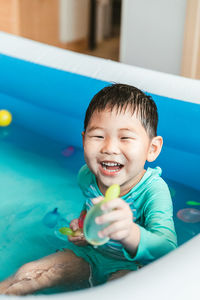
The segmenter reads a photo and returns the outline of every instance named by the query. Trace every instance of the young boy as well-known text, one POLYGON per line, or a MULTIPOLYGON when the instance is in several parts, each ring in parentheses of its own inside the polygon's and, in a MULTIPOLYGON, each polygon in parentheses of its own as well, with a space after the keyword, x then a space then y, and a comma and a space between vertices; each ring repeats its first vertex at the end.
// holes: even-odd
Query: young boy
MULTIPOLYGON (((87 110, 84 123, 83 142, 84 154, 86 165, 81 168, 78 177, 78 181, 86 200, 83 210, 88 211, 91 206, 101 200, 107 188, 113 184, 120 184, 120 198, 112 200, 102 205, 102 209, 105 213, 96 219, 97 224, 109 223, 104 230, 99 232, 100 237, 106 236, 110 238, 109 242, 96 248, 86 242, 83 234, 77 237, 70 237, 70 246, 66 249, 21 267, 17 273, 0 284, 0 294, 9 294, 24 295, 47 287, 68 285, 72 288, 73 284, 86 287, 88 280, 95 285, 120 276, 131 270, 135 270, 176 248, 176 236, 172 216, 172 204, 170 195, 167 185, 161 178, 161 169, 158 167, 154 169, 144 169, 145 161, 152 162, 157 158, 161 150, 163 141, 161 136, 157 136, 157 126, 158 118, 156 105, 152 99, 137 88, 122 84, 114 84, 103 89, 94 96, 87 110)), ((78 219, 71 221, 70 227, 75 231, 79 228, 78 219)))

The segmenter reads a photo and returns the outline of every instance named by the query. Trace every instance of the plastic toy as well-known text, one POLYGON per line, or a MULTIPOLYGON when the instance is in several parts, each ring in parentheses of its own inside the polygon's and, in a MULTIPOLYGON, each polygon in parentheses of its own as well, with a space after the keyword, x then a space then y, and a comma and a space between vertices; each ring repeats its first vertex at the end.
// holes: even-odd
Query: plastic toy
POLYGON ((63 227, 59 229, 59 232, 64 235, 71 236, 79 236, 83 234, 82 227, 83 229, 84 220, 86 215, 86 211, 82 211, 82 212, 78 220, 78 224, 80 229, 79 229, 75 231, 74 232, 71 228, 67 227, 63 227))
POLYGON ((99 203, 92 207, 87 214, 85 218, 83 229, 84 235, 87 241, 91 244, 95 246, 102 245, 108 242, 109 238, 107 237, 101 238, 98 236, 98 232, 102 230, 108 226, 108 223, 104 224, 96 224, 95 220, 97 216, 101 216, 104 212, 100 209, 102 204, 119 197, 120 193, 120 186, 116 184, 114 184, 108 188, 105 194, 105 198, 99 203))
POLYGON ((10 112, 6 110, 0 110, 0 126, 5 127, 9 125, 10 125, 10 124, 12 121, 12 116, 10 112))
POLYGON ((200 202, 194 201, 187 201, 186 204, 189 205, 196 206, 200 206, 200 202))
POLYGON ((73 154, 75 150, 73 146, 70 146, 68 147, 62 151, 62 155, 66 157, 68 157, 72 155, 73 154))
POLYGON ((76 237, 77 236, 79 236, 83 234, 83 231, 80 229, 79 229, 75 231, 74 232, 71 228, 67 227, 63 227, 59 229, 59 232, 64 235, 76 237))
POLYGON ((79 228, 83 228, 84 222, 86 215, 87 211, 82 211, 80 216, 78 220, 78 222, 79 228))
POLYGON ((44 216, 43 221, 43 222, 47 227, 52 228, 56 226, 59 216, 60 218, 60 213, 58 212, 58 208, 55 208, 53 211, 49 212, 44 216))
POLYGON ((188 223, 196 223, 200 222, 200 210, 192 208, 184 208, 186 209, 182 209, 178 211, 177 216, 181 221, 188 223))

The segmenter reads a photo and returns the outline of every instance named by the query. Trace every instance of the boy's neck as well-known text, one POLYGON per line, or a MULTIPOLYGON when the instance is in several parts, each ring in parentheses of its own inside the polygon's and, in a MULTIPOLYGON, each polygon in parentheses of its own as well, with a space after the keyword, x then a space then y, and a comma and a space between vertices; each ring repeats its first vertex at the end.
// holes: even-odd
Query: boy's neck
MULTIPOLYGON (((146 171, 144 168, 138 175, 138 176, 134 178, 134 181, 130 182, 130 184, 125 185, 127 186, 120 186, 120 197, 124 196, 124 195, 128 194, 129 191, 138 184, 143 177, 146 171)), ((107 187, 103 185, 101 185, 101 182, 100 184, 98 180, 96 177, 97 184, 99 188, 99 189, 104 196, 105 194, 105 193, 108 187, 107 187)))

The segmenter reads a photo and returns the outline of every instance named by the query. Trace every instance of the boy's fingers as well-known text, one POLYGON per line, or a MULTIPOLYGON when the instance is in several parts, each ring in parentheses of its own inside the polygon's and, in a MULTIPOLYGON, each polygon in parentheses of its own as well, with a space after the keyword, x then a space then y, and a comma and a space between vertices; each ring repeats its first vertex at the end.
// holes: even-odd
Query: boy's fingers
POLYGON ((121 240, 127 237, 127 230, 119 230, 121 231, 112 232, 114 233, 110 234, 110 238, 114 240, 121 240))
POLYGON ((95 222, 98 224, 103 224, 105 223, 118 221, 122 220, 126 220, 129 222, 133 220, 133 215, 132 211, 131 211, 129 206, 126 206, 119 208, 119 205, 117 208, 110 210, 112 211, 107 211, 107 213, 105 209, 105 213, 98 217, 96 217, 95 222))
POLYGON ((121 198, 118 198, 111 200, 106 203, 102 204, 101 207, 102 210, 107 210, 114 209, 119 208, 117 209, 122 209, 128 206, 129 207, 127 203, 123 200, 121 198))
POLYGON ((108 213, 106 213, 100 216, 95 219, 96 224, 101 224, 117 221, 123 220, 124 219, 128 217, 124 215, 121 210, 114 210, 108 213))
POLYGON ((125 221, 121 221, 113 223, 107 227, 103 230, 98 233, 99 236, 102 237, 108 236, 113 239, 114 239, 113 236, 120 238, 121 233, 119 232, 127 232, 127 222, 125 221))
POLYGON ((79 229, 78 224, 73 224, 69 227, 74 231, 75 231, 79 229))
POLYGON ((99 197, 92 199, 93 204, 97 204, 98 203, 104 199, 102 196, 99 196, 99 197))
POLYGON ((79 228, 78 223, 78 219, 75 219, 71 221, 70 224, 70 228, 74 231, 75 231, 79 228))
POLYGON ((68 239, 70 242, 74 242, 78 241, 83 240, 83 236, 72 237, 70 236, 69 235, 68 239))

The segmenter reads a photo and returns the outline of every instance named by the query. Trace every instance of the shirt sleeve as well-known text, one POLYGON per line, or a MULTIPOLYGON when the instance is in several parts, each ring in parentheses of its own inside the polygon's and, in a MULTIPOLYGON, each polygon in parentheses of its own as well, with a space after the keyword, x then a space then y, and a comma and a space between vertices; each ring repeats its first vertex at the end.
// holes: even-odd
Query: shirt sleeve
POLYGON ((132 257, 125 249, 123 249, 124 255, 129 261, 134 261, 140 264, 144 265, 160 257, 169 252, 177 247, 177 240, 175 231, 174 227, 173 216, 173 211, 171 198, 169 190, 165 182, 163 180, 161 183, 155 182, 154 187, 147 191, 146 195, 146 199, 143 211, 144 219, 144 226, 138 225, 140 229, 140 242, 137 251, 136 256, 132 257))

